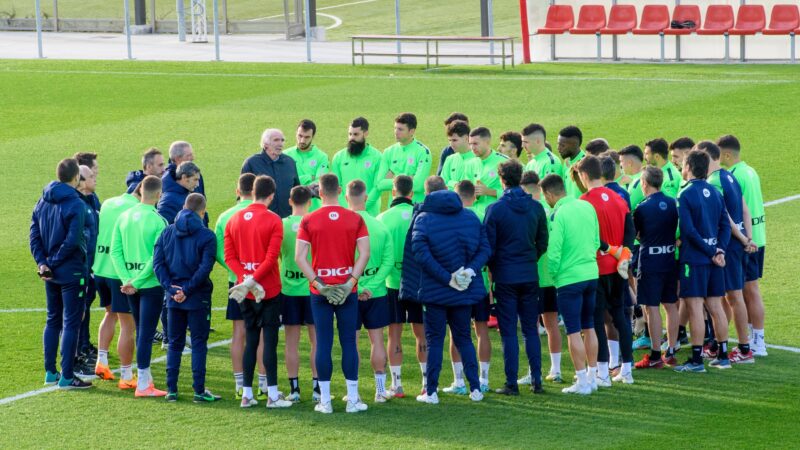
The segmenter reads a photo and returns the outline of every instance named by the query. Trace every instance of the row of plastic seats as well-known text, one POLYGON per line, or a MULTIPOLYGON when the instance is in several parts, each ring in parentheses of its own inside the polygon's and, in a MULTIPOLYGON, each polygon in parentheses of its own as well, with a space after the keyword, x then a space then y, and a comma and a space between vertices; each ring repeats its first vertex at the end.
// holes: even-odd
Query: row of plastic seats
MULTIPOLYGON (((724 35, 726 40, 726 60, 728 56, 728 35, 746 36, 760 33, 767 35, 789 35, 791 39, 791 58, 794 63, 794 35, 800 32, 800 10, 796 4, 777 4, 772 9, 768 27, 764 5, 741 5, 738 9, 735 20, 733 8, 729 5, 709 5, 701 28, 701 13, 698 5, 676 5, 672 15, 672 21, 683 22, 692 21, 696 26, 689 28, 671 28, 670 14, 667 5, 645 5, 642 11, 641 21, 637 24, 637 15, 635 5, 612 5, 607 21, 605 7, 601 5, 582 5, 579 11, 578 21, 576 26, 572 7, 568 5, 551 5, 548 11, 545 26, 538 29, 537 34, 556 35, 567 33, 578 35, 589 35, 593 34, 597 36, 597 59, 601 58, 600 35, 622 35, 630 33, 637 35, 661 35, 661 59, 664 59, 664 35, 680 36, 693 34, 702 35, 724 35)), ((742 57, 744 60, 744 45, 741 45, 742 57)), ((553 47, 551 58, 555 59, 555 51, 553 47)))

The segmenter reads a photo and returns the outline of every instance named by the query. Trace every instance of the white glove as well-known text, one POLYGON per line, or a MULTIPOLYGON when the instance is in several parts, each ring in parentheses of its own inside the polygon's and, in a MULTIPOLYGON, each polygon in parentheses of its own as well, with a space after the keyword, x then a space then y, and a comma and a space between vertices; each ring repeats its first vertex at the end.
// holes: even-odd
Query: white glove
POLYGON ((468 288, 471 283, 472 279, 477 275, 472 268, 464 269, 463 268, 456 274, 456 280, 461 287, 465 290, 468 288))
POLYGON ((462 282, 459 281, 460 277, 463 277, 464 268, 463 266, 451 274, 451 278, 449 284, 450 287, 458 291, 462 291, 466 290, 467 286, 464 286, 462 282))
POLYGON ((257 283, 252 277, 251 275, 247 275, 242 283, 234 286, 229 290, 229 297, 232 298, 239 303, 243 302, 246 296, 257 283))
POLYGON ((630 263, 630 259, 624 259, 619 261, 617 266, 617 270, 620 276, 625 280, 629 279, 628 272, 630 263))
POLYGON ((254 282, 254 286, 251 288, 250 293, 252 293, 255 299, 256 303, 260 303, 264 298, 266 295, 265 291, 262 285, 261 286, 258 282, 254 282))

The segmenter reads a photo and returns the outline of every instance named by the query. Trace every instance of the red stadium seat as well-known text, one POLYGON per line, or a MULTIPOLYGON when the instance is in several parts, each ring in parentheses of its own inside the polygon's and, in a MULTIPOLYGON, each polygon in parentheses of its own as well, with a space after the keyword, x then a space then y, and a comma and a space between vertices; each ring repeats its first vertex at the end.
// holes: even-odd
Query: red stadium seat
POLYGON ((574 26, 574 15, 572 7, 568 5, 551 5, 548 10, 545 26, 537 30, 537 34, 562 34, 564 33, 574 26))
POLYGON ((600 34, 615 35, 619 35, 626 34, 636 28, 637 22, 637 16, 635 6, 631 5, 613 5, 610 10, 608 22, 607 26, 600 30, 600 34))
POLYGON ((734 35, 754 35, 759 32, 762 32, 766 25, 766 15, 763 5, 741 5, 738 10, 735 27, 729 30, 729 34, 734 35))
POLYGON ((701 17, 699 6, 695 5, 677 5, 674 10, 672 20, 677 22, 692 21, 696 24, 694 28, 688 28, 680 29, 668 28, 663 31, 667 35, 676 35, 676 36, 693 34, 696 30, 696 27, 700 25, 701 17))
POLYGON ((706 12, 705 22, 703 23, 703 27, 697 30, 697 35, 725 35, 734 25, 734 17, 733 8, 729 5, 709 5, 706 12))
POLYGON ((796 4, 779 4, 773 6, 769 26, 763 30, 763 35, 789 35, 800 27, 800 10, 796 4))
POLYGON ((657 35, 661 33, 670 26, 670 17, 668 7, 665 5, 645 5, 642 12, 641 22, 638 28, 634 28, 632 31, 634 35, 657 35))
POLYGON ((606 17, 605 8, 601 5, 584 5, 580 8, 577 25, 569 30, 570 34, 594 34, 598 33, 600 29, 606 26, 606 17))

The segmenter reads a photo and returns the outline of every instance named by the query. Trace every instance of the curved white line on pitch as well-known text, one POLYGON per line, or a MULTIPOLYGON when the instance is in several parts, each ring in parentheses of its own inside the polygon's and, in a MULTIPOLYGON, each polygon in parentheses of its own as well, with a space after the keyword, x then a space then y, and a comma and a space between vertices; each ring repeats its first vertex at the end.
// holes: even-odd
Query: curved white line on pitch
POLYGON ((343 24, 342 20, 338 17, 333 15, 322 13, 317 12, 318 17, 319 16, 323 16, 332 19, 334 22, 334 24, 328 27, 326 27, 326 30, 331 30, 337 28, 343 24))

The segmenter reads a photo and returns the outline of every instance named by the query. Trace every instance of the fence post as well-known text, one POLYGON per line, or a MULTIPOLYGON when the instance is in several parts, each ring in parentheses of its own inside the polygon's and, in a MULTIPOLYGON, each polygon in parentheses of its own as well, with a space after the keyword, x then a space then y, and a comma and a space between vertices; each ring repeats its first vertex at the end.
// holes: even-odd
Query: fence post
POLYGON ((219 32, 218 21, 219 17, 218 8, 218 0, 213 0, 213 28, 215 48, 215 60, 220 62, 220 51, 219 32))
POLYGON ((179 42, 185 42, 186 38, 185 37, 185 14, 183 0, 176 0, 176 5, 178 32, 179 42))
POLYGON ((58 0, 53 0, 53 31, 57 32, 59 31, 58 14, 58 0))
POLYGON ((157 18, 156 13, 156 0, 150 0, 150 11, 152 26, 152 31, 151 31, 154 35, 156 32, 156 22, 157 18))
POLYGON ((311 49, 311 35, 310 12, 310 0, 305 0, 304 5, 304 24, 305 30, 306 52, 306 56, 307 62, 312 62, 311 49))
POLYGON ((43 59, 42 34, 42 22, 41 11, 40 0, 35 0, 36 27, 37 35, 37 39, 38 57, 43 59))
POLYGON ((132 56, 131 38, 130 29, 130 19, 129 4, 129 0, 124 0, 124 28, 126 36, 127 47, 127 51, 128 59, 133 59, 132 56))
MULTIPOLYGON (((399 36, 401 35, 401 31, 400 8, 400 0, 395 0, 395 5, 396 27, 396 35, 399 36)), ((398 64, 402 63, 401 52, 401 41, 397 39, 396 43, 397 55, 397 60, 398 64)))
MULTIPOLYGON (((520 10, 521 29, 523 49, 523 63, 527 64, 531 63, 530 48, 530 34, 528 21, 527 0, 519 0, 520 10)), ((513 49, 513 43, 512 45, 512 51, 513 49)))

